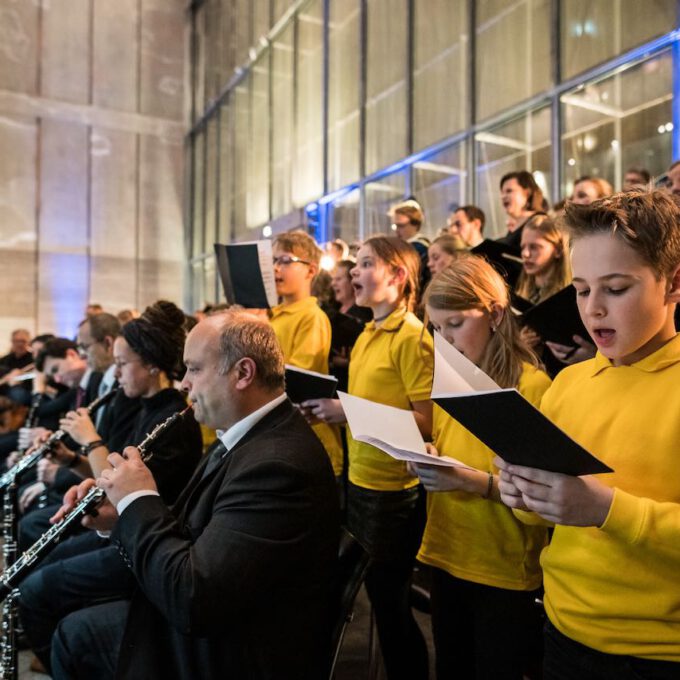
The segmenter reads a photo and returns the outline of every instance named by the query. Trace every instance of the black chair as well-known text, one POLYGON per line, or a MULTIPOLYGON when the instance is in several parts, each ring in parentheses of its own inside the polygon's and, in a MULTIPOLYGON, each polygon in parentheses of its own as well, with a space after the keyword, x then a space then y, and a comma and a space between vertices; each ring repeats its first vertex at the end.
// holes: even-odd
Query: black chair
POLYGON ((329 679, 332 680, 347 625, 353 620, 353 607, 356 596, 365 577, 370 561, 369 555, 363 547, 351 533, 343 528, 340 539, 339 554, 334 593, 334 598, 337 608, 333 626, 331 641, 331 659, 329 679))

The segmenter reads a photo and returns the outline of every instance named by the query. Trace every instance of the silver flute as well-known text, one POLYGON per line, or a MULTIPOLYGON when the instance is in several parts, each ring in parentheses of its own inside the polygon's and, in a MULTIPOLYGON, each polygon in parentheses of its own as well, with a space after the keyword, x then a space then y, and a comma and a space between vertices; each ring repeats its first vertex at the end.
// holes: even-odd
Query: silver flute
MULTIPOLYGON (((0 477, 0 491, 4 490, 13 481, 17 479, 25 472, 32 468, 44 457, 50 452, 54 445, 63 439, 67 434, 64 430, 60 429, 50 435, 47 440, 32 452, 25 455, 19 459, 17 463, 0 477)), ((96 410, 110 401, 114 397, 118 390, 114 389, 101 396, 90 404, 87 408, 87 414, 92 415, 96 410)))
MULTIPOLYGON (((4 601, 30 572, 33 566, 53 548, 70 528, 81 520, 86 515, 90 513, 104 500, 105 493, 100 487, 92 487, 67 515, 49 529, 8 568, 0 575, 0 601, 4 601)), ((153 452, 149 450, 160 435, 173 426, 186 414, 192 409, 194 405, 189 405, 184 410, 176 412, 154 428, 137 447, 140 452, 143 461, 147 462, 153 456, 153 452)))

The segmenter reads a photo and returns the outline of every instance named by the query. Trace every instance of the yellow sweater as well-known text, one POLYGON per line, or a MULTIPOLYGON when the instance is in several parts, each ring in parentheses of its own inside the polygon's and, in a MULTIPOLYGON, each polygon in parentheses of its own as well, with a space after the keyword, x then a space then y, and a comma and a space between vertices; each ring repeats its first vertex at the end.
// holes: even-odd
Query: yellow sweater
MULTIPOLYGON (((546 543, 548 529, 538 526, 526 526, 515 517, 510 509, 504 505, 464 491, 427 493, 427 523, 418 557, 420 561, 443 570, 458 578, 490 586, 514 590, 532 590, 539 587, 542 581, 538 555, 546 543)), ((433 435, 435 444, 441 455, 449 455, 479 470, 497 473, 497 469, 492 465, 493 452, 442 409, 435 405, 433 435)), ((525 398, 537 407, 551 380, 544 373, 526 363, 517 388, 525 398)))
MULTIPOLYGON (((324 374, 328 374, 328 359, 331 343, 331 328, 328 316, 319 308, 316 297, 309 297, 288 305, 281 304, 272 309, 271 324, 282 348, 285 363, 304 369, 324 374)), ((342 473, 343 455, 339 427, 320 422, 312 427, 329 455, 336 477, 342 473)))
POLYGON ((541 410, 584 447, 613 468, 615 473, 598 475, 599 480, 615 489, 612 506, 602 528, 556 526, 552 543, 543 551, 541 562, 544 572, 546 610, 551 621, 564 635, 601 652, 680 662, 680 474, 678 470, 680 451, 680 335, 656 352, 631 366, 614 367, 603 355, 560 372, 541 403, 541 410))

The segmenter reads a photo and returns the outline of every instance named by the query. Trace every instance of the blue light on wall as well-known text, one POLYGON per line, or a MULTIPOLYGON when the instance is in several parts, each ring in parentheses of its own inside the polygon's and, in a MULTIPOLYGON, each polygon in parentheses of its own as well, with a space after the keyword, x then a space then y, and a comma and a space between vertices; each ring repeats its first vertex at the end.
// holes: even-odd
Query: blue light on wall
POLYGON ((317 202, 309 203, 305 208, 308 228, 310 229, 315 239, 318 243, 322 243, 326 241, 326 236, 325 219, 326 211, 324 207, 320 206, 317 202))

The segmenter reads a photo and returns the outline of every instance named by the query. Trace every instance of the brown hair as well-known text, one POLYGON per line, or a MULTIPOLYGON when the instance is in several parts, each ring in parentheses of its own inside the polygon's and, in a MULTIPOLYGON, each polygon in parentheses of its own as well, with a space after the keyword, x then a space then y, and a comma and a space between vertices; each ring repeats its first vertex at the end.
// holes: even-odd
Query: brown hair
POLYGON ((376 257, 384 261, 387 266, 393 269, 403 267, 406 273, 406 280, 403 288, 400 292, 408 310, 412 312, 417 300, 420 269, 420 259, 416 250, 409 244, 397 237, 377 235, 371 237, 365 241, 364 245, 370 247, 376 257))
POLYGON ((233 307, 210 319, 220 330, 219 350, 220 356, 220 374, 226 374, 236 362, 243 358, 248 357, 255 363, 257 380, 262 387, 273 390, 284 387, 284 357, 275 333, 270 324, 245 310, 233 307))
POLYGON ((558 292, 571 283, 572 276, 570 262, 568 255, 568 241, 566 233, 556 225, 556 223, 545 214, 532 216, 524 225, 524 230, 531 230, 539 233, 541 237, 553 245, 555 249, 555 256, 550 265, 546 283, 540 290, 536 284, 535 275, 528 274, 523 270, 516 285, 516 293, 523 298, 533 301, 536 296, 539 302, 558 292))
POLYGON ((439 310, 463 310, 478 309, 491 313, 494 305, 499 305, 503 310, 503 315, 484 351, 479 364, 480 368, 503 388, 517 387, 523 368, 523 362, 538 367, 538 360, 531 350, 521 339, 510 308, 510 298, 508 288, 504 280, 486 260, 476 256, 467 255, 459 258, 449 267, 435 275, 427 288, 424 298, 424 304, 439 310))
POLYGON ((424 220, 424 217, 422 209, 416 200, 407 200, 392 207, 389 212, 389 216, 392 218, 396 215, 403 215, 407 217, 412 225, 420 229, 424 220))
POLYGON ((471 204, 469 205, 465 205, 458 208, 453 212, 463 211, 470 222, 476 219, 480 221, 480 232, 482 232, 484 228, 486 220, 485 214, 482 209, 477 206, 471 204))
POLYGON ((614 235, 621 239, 647 263, 659 278, 671 276, 680 262, 680 198, 661 190, 648 191, 634 190, 615 194, 587 205, 576 205, 568 201, 563 221, 569 232, 571 242, 583 237, 602 233, 614 235))
POLYGON ((300 258, 315 265, 318 269, 322 253, 315 241, 311 236, 299 230, 287 232, 277 235, 272 244, 273 247, 277 246, 286 251, 291 253, 295 256, 300 258))
POLYGON ((506 174, 501 178, 500 187, 502 189, 504 182, 515 179, 521 187, 528 192, 527 199, 525 206, 525 210, 534 211, 539 211, 543 210, 544 198, 542 191, 536 182, 532 174, 526 170, 511 172, 506 174))

